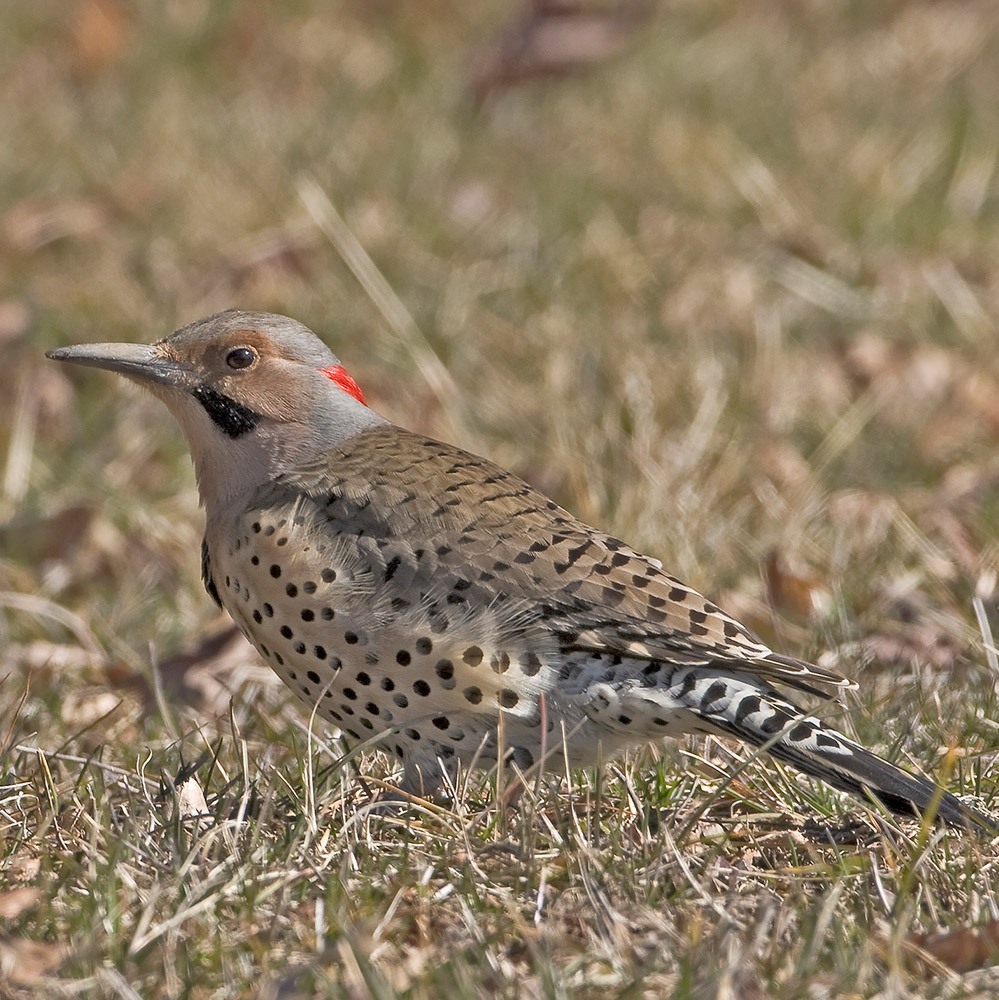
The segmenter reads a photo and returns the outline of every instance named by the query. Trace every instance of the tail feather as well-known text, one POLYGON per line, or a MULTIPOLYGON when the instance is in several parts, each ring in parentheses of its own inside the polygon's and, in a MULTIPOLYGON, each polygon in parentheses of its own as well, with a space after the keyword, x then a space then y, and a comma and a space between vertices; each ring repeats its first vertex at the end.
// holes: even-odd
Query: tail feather
MULTIPOLYGON (((896 814, 911 816, 932 815, 950 825, 992 834, 999 832, 996 821, 971 807, 927 778, 906 771, 860 746, 828 726, 815 731, 829 740, 835 739, 841 750, 834 756, 828 752, 828 746, 821 752, 807 745, 809 741, 790 742, 784 732, 774 740, 773 735, 736 729, 733 725, 727 732, 757 746, 764 746, 772 756, 837 789, 865 799, 873 798, 896 814)), ((818 720, 807 719, 810 725, 818 720)))
POLYGON ((841 740, 852 747, 853 753, 845 761, 834 763, 778 741, 769 751, 776 757, 840 790, 855 794, 863 798, 871 796, 893 812, 903 815, 932 815, 953 826, 974 829, 993 834, 999 832, 995 820, 972 808, 928 779, 906 771, 841 736, 841 740))
POLYGON ((655 703, 660 716, 667 700, 690 720, 683 728, 732 736, 768 751, 771 755, 836 788, 867 799, 874 798, 895 813, 906 815, 932 815, 951 825, 992 834, 999 832, 998 821, 967 805, 925 777, 914 775, 883 759, 807 713, 777 691, 750 675, 700 668, 675 670, 665 688, 633 690, 628 701, 644 701, 649 708, 655 703))

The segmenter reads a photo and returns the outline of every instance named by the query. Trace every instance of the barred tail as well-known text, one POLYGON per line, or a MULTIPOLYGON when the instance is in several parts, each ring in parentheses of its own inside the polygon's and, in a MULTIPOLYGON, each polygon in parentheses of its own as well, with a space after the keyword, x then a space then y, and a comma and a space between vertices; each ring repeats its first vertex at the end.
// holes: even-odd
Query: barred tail
POLYGON ((904 815, 931 814, 953 826, 994 834, 999 833, 998 821, 970 807, 928 779, 910 773, 867 750, 813 716, 808 715, 780 693, 751 675, 701 667, 673 669, 668 676, 647 676, 639 686, 616 690, 615 706, 608 706, 608 716, 620 710, 632 725, 641 717, 647 730, 673 736, 685 731, 712 732, 733 737, 768 751, 771 755, 838 789, 866 798, 875 798, 892 811, 904 815))
POLYGON ((871 752, 802 710, 773 689, 757 687, 749 681, 742 681, 740 693, 733 692, 724 711, 711 710, 704 715, 720 729, 755 746, 765 747, 771 755, 836 788, 866 798, 873 797, 893 812, 904 815, 921 815, 929 813, 951 825, 994 834, 999 831, 996 821, 966 805, 954 795, 941 789, 929 779, 908 772, 871 752))
POLYGON ((780 738, 768 749, 772 755, 809 775, 820 779, 838 789, 866 798, 871 795, 893 812, 903 815, 918 815, 931 814, 951 825, 993 834, 999 832, 995 821, 965 804, 953 794, 941 789, 929 779, 905 771, 832 730, 824 729, 825 735, 834 734, 842 747, 850 751, 836 757, 780 738))

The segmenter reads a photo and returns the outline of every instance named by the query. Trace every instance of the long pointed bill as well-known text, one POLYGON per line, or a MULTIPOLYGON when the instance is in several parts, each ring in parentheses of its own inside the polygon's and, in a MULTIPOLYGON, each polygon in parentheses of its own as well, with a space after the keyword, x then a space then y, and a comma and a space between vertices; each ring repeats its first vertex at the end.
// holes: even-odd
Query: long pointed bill
POLYGON ((45 354, 50 359, 109 370, 140 381, 171 385, 180 385, 193 370, 188 364, 162 357, 153 345, 125 343, 109 343, 68 346, 49 351, 45 354))

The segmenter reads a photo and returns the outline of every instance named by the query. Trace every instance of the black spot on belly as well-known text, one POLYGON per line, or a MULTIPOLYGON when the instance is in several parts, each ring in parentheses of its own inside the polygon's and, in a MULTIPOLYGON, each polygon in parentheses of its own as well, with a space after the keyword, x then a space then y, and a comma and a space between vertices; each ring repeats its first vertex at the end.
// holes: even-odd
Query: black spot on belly
POLYGON ((519 701, 519 697, 517 693, 509 689, 502 689, 499 696, 499 701, 502 707, 509 709, 515 707, 519 701))
POLYGON ((537 674, 540 670, 542 665, 538 656, 533 653, 528 653, 523 659, 521 663, 521 669, 524 675, 529 677, 537 674))

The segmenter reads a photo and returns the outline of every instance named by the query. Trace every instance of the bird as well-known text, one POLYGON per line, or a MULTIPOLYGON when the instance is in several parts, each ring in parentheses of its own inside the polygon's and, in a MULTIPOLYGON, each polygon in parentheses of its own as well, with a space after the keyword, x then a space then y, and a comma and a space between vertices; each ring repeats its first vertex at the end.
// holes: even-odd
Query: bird
POLYGON ((750 630, 664 569, 660 561, 581 521, 523 480, 485 458, 391 423, 367 405, 363 392, 336 355, 308 327, 286 316, 232 309, 198 320, 155 343, 84 344, 50 350, 49 359, 118 372, 162 400, 179 423, 190 449, 206 524, 201 559, 204 587, 291 690, 353 745, 371 740, 401 761, 400 791, 421 797, 441 793, 463 768, 503 766, 560 770, 590 767, 637 747, 690 733, 735 738, 835 787, 903 815, 925 815, 968 830, 996 832, 994 820, 925 777, 901 769, 798 706, 786 689, 826 695, 854 685, 836 672, 773 650, 750 630))

